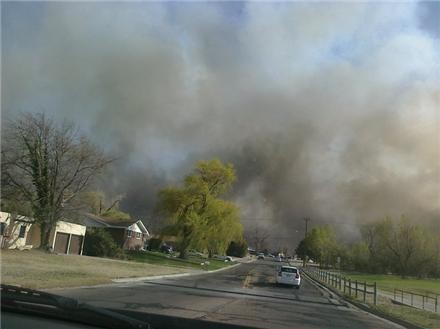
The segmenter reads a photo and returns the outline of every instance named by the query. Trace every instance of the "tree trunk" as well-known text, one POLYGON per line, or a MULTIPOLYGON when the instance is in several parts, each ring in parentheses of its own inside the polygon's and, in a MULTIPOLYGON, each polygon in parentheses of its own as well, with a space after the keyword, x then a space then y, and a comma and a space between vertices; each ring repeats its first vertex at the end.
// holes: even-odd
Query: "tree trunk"
POLYGON ((42 223, 41 225, 40 223, 40 242, 41 240, 40 246, 39 248, 41 249, 48 250, 50 246, 49 245, 50 231, 51 231, 50 227, 46 223, 42 223))
POLYGON ((180 245, 180 249, 179 258, 182 259, 186 258, 187 254, 187 250, 189 246, 190 242, 190 239, 188 235, 187 237, 183 237, 181 242, 180 245))
POLYGON ((192 229, 191 225, 184 225, 183 230, 183 236, 180 245, 180 249, 179 258, 183 259, 186 258, 186 252, 191 242, 192 229))

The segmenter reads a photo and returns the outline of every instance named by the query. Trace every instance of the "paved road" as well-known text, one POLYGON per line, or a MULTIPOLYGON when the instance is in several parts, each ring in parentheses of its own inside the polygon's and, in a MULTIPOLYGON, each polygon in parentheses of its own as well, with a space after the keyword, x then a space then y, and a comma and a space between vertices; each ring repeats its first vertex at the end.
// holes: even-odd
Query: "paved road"
POLYGON ((111 286, 75 289, 57 290, 55 293, 79 299, 100 307, 122 308, 136 311, 203 319, 250 326, 258 328, 339 328, 401 328, 401 327, 349 306, 337 300, 332 299, 313 284, 303 279, 302 287, 298 290, 288 287, 277 287, 274 283, 275 267, 280 264, 270 261, 259 261, 252 263, 244 264, 221 272, 185 277, 163 279, 111 286))

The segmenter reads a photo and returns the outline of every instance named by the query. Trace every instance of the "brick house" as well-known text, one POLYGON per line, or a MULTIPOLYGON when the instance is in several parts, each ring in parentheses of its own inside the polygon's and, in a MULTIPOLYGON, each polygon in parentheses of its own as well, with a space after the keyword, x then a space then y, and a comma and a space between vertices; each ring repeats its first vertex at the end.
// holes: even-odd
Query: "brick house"
POLYGON ((88 213, 83 215, 81 222, 88 228, 103 228, 110 233, 115 241, 121 248, 129 250, 144 248, 145 244, 150 239, 150 234, 141 220, 130 220, 128 221, 109 219, 88 213))

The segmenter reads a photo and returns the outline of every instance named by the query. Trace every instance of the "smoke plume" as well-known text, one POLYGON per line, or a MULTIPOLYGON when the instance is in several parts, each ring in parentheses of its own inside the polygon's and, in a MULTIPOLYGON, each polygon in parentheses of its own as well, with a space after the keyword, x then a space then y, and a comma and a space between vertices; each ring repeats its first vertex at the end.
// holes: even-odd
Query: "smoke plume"
POLYGON ((334 222, 342 235, 354 234, 357 224, 389 215, 394 216, 405 214, 414 220, 439 221, 440 200, 440 52, 439 5, 434 3, 372 3, 368 4, 298 3, 49 3, 2 3, 2 101, 3 117, 23 111, 45 111, 60 120, 66 118, 77 123, 92 140, 119 158, 110 174, 100 182, 110 194, 126 194, 122 206, 134 216, 151 217, 157 191, 167 184, 179 182, 197 160, 215 157, 234 164, 239 179, 230 196, 241 205, 244 226, 249 230, 257 225, 269 229, 273 239, 294 247, 304 233, 303 217, 310 217, 312 225, 334 222))

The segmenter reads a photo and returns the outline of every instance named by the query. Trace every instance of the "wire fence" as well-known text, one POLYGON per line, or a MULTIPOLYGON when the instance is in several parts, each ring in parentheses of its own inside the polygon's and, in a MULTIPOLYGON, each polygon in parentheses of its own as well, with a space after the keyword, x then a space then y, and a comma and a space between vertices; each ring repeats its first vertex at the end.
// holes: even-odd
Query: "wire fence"
POLYGON ((436 312, 438 312, 439 308, 438 306, 439 296, 436 294, 434 298, 428 294, 421 294, 396 288, 394 291, 394 301, 396 301, 406 305, 436 312))

